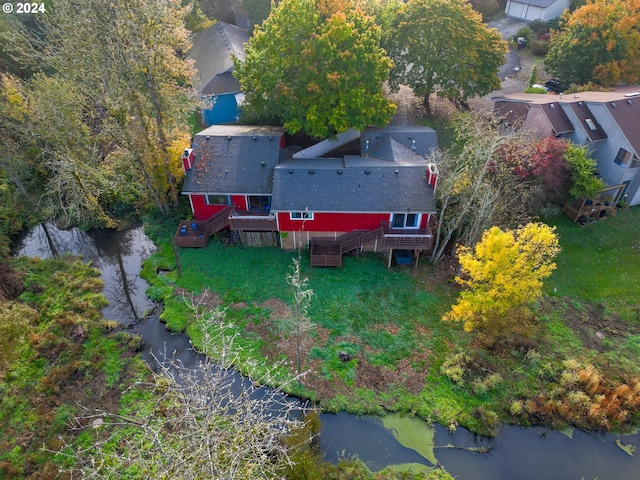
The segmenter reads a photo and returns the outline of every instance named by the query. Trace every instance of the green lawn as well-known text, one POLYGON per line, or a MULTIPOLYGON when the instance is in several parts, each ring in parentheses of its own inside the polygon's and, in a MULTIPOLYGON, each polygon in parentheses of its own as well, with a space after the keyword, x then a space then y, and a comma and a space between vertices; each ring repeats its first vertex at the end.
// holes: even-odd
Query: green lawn
POLYGON ((556 289, 556 295, 575 297, 593 301, 613 301, 632 306, 640 306, 640 207, 620 211, 615 217, 584 226, 575 225, 566 217, 560 217, 551 224, 556 226, 560 235, 560 243, 563 250, 557 261, 558 268, 548 283, 550 292, 556 289))
MULTIPOLYGON (((604 221, 581 228, 563 217, 554 220, 563 250, 557 260, 558 267, 546 286, 547 296, 539 306, 540 323, 529 339, 517 339, 495 351, 488 351, 475 341, 475 335, 464 332, 460 325, 440 321, 455 299, 459 288, 450 281, 452 275, 424 261, 417 270, 407 267, 386 268, 386 261, 375 254, 345 259, 342 269, 308 268, 308 252, 302 252, 302 270, 315 294, 309 313, 316 330, 303 342, 303 368, 313 371, 297 392, 318 400, 329 410, 343 409, 358 413, 405 412, 453 426, 458 424, 489 434, 501 421, 529 421, 517 412, 519 403, 545 392, 556 392, 563 373, 563 361, 570 357, 594 365, 606 374, 640 375, 637 356, 640 352, 639 311, 640 209, 628 209, 604 221), (338 356, 341 351, 353 357, 344 363, 338 356)), ((293 296, 286 280, 296 254, 277 249, 228 246, 212 240, 206 249, 181 249, 182 278, 177 277, 174 258, 164 239, 164 246, 147 262, 145 274, 152 284, 150 293, 165 302, 163 318, 171 329, 186 330, 197 339, 200 334, 189 325, 190 313, 178 291, 200 293, 206 288, 217 294, 244 342, 243 361, 265 362, 265 357, 295 362, 291 339, 279 335, 276 305, 292 304, 293 296), (168 274, 157 276, 152 272, 159 268, 171 270, 168 274)))

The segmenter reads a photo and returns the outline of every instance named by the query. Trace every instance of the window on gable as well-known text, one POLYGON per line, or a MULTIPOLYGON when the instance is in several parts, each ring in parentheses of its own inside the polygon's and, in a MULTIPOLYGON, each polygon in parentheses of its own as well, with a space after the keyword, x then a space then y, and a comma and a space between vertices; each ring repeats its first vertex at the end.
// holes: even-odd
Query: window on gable
POLYGON ((290 219, 295 220, 312 220, 313 218, 313 212, 303 211, 293 211, 295 212, 290 212, 290 219))
POLYGON ((629 152, 622 148, 620 148, 618 153, 614 161, 614 163, 615 163, 623 167, 626 167, 632 155, 631 152, 629 152))
POLYGON ((231 205, 231 200, 229 195, 216 195, 208 194, 210 195, 206 195, 206 199, 205 200, 207 205, 231 205))
POLYGON ((636 168, 640 167, 640 159, 635 155, 633 155, 633 157, 631 160, 631 162, 629 168, 636 168))

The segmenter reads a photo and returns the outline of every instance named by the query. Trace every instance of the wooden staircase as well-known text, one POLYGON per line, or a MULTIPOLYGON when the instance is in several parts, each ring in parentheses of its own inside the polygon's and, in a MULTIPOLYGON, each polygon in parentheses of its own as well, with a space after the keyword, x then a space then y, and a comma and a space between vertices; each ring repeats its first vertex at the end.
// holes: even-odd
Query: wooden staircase
POLYGON ((366 243, 377 240, 376 251, 388 251, 390 260, 393 250, 413 250, 417 252, 431 249, 433 240, 430 228, 422 229, 393 229, 386 223, 378 229, 363 231, 359 230, 346 233, 336 238, 328 237, 312 237, 310 248, 310 267, 319 266, 342 266, 342 258, 344 254, 362 249, 366 243))
POLYGON ((206 247, 209 237, 226 228, 229 226, 229 216, 235 210, 235 206, 228 206, 206 220, 185 220, 181 221, 174 237, 176 245, 180 247, 188 247, 201 248, 206 247))
POLYGON ((310 266, 334 266, 341 267, 343 255, 352 251, 360 249, 367 243, 375 239, 382 239, 384 232, 382 228, 368 231, 354 231, 346 233, 337 238, 325 237, 315 237, 311 239, 310 254, 310 266))

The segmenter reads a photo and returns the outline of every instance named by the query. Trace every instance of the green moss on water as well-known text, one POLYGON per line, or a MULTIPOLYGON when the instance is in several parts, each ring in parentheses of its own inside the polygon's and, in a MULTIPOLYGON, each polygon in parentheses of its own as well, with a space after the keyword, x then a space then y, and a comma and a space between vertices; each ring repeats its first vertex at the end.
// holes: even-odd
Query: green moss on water
POLYGON ((437 466, 434 450, 434 441, 435 431, 434 427, 419 419, 414 417, 403 416, 398 414, 390 414, 384 416, 382 420, 384 427, 392 433, 399 443, 408 448, 413 449, 432 464, 437 466))

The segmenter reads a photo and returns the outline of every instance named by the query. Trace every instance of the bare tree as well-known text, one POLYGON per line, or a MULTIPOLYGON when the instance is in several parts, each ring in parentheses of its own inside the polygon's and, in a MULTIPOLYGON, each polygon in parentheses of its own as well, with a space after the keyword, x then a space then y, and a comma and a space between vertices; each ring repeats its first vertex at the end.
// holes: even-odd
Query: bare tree
POLYGON ((253 380, 240 376, 233 367, 241 351, 237 344, 234 325, 227 321, 223 310, 203 307, 202 302, 188 301, 203 335, 201 361, 193 367, 187 367, 175 356, 158 363, 158 370, 150 387, 153 394, 145 409, 138 405, 136 411, 127 413, 89 412, 75 420, 73 428, 93 432, 92 446, 76 453, 83 478, 121 478, 222 479, 281 478, 283 466, 292 465, 284 438, 303 424, 300 414, 304 407, 296 400, 285 396, 281 388, 262 388, 261 384, 270 382, 275 369, 255 369, 253 380))
POLYGON ((311 330, 313 326, 308 315, 311 300, 314 294, 312 289, 308 287, 308 278, 302 276, 300 267, 301 253, 298 248, 298 257, 293 259, 292 273, 287 275, 287 282, 291 287, 293 293, 294 301, 292 315, 284 321, 292 326, 292 335, 295 337, 296 347, 297 371, 299 376, 301 373, 301 359, 303 338, 305 333, 311 330))
POLYGON ((433 154, 441 175, 437 190, 438 214, 434 245, 431 257, 432 262, 438 262, 452 245, 460 243, 466 246, 473 246, 480 238, 483 231, 495 225, 509 228, 528 221, 533 217, 530 208, 531 196, 535 194, 535 187, 514 175, 511 166, 503 164, 499 153, 504 146, 517 140, 514 135, 506 136, 489 120, 477 115, 464 115, 459 118, 457 130, 462 149, 440 152, 433 154))

